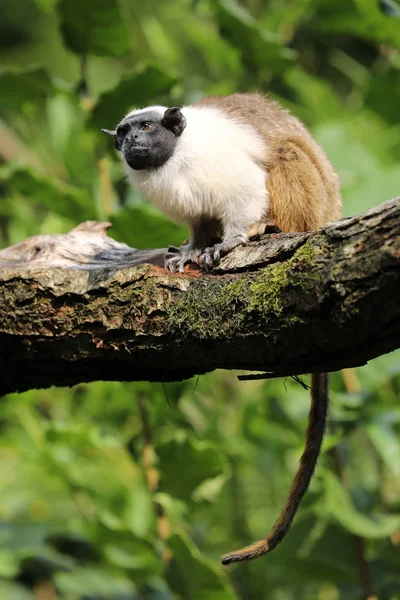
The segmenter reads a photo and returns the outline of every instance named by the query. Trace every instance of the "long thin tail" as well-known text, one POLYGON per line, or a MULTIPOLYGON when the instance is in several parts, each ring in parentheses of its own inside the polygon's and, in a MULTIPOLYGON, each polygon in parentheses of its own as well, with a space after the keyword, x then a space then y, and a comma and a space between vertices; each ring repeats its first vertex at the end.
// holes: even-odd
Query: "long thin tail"
POLYGON ((309 415, 305 449, 302 455, 285 504, 278 518, 269 534, 263 539, 237 551, 221 556, 222 565, 227 565, 237 562, 252 560, 270 552, 282 541, 289 529, 299 506, 301 500, 307 490, 315 468, 321 447, 324 434, 328 404, 328 375, 324 373, 317 373, 312 375, 311 392, 311 405, 309 415))

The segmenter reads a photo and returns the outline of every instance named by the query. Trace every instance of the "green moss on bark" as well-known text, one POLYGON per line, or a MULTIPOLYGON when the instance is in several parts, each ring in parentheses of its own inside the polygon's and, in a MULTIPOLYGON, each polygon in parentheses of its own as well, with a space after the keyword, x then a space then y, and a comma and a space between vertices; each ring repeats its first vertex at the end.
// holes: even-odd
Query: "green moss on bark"
POLYGON ((288 261, 269 266, 261 271, 245 275, 216 278, 204 278, 193 280, 191 286, 169 311, 168 318, 172 328, 193 334, 200 338, 216 337, 230 337, 240 334, 243 325, 251 315, 264 322, 281 317, 285 310, 286 326, 290 326, 293 321, 300 322, 300 318, 291 314, 290 305, 287 300, 289 288, 293 288, 293 309, 297 303, 299 287, 306 290, 314 287, 317 274, 312 271, 315 266, 316 248, 306 242, 288 261), (281 301, 285 291, 285 302, 281 301))

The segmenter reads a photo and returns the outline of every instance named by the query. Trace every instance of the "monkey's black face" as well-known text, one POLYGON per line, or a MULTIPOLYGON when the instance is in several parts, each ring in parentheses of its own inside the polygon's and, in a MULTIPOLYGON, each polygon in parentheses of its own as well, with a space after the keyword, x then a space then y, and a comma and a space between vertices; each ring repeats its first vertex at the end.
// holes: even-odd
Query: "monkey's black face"
POLYGON ((115 147, 122 153, 127 164, 134 170, 152 169, 161 166, 166 163, 173 154, 179 137, 182 133, 186 125, 186 120, 179 108, 166 109, 164 116, 153 110, 145 111, 126 117, 118 126, 115 132, 108 132, 115 136, 115 147))

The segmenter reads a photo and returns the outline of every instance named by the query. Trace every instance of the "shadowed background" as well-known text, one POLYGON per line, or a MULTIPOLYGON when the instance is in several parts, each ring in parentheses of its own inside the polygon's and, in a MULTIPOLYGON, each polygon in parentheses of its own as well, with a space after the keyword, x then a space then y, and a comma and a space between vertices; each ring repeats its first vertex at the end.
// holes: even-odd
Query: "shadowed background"
MULTIPOLYGON (((287 380, 238 382, 234 373, 219 372, 178 384, 98 383, 5 396, 0 403, 0 597, 9 600, 236 600, 345 600, 374 597, 391 600, 400 598, 400 351, 376 359, 362 369, 333 374, 329 428, 317 473, 288 537, 270 557, 223 572, 219 567, 219 555, 266 534, 282 506, 304 443, 310 395, 297 383, 287 380)), ((183 105, 208 94, 260 90, 270 93, 308 125, 341 175, 345 215, 355 214, 400 194, 400 2, 393 0, 176 0, 165 2, 158 0, 0 0, 0 245, 4 248, 34 234, 64 233, 86 219, 110 220, 112 236, 139 249, 179 244, 188 232, 165 219, 127 184, 111 141, 99 128, 112 128, 129 109, 149 104, 183 105)))

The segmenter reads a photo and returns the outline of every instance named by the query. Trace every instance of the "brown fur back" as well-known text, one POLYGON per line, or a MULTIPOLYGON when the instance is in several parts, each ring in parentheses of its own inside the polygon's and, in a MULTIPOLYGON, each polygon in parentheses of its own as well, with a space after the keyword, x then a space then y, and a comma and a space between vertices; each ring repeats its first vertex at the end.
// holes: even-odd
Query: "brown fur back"
POLYGON ((282 231, 301 231, 317 229, 326 223, 340 218, 342 207, 338 176, 322 149, 301 122, 287 111, 282 109, 278 103, 261 94, 233 94, 227 97, 213 96, 202 99, 194 106, 215 106, 236 120, 248 123, 265 139, 268 153, 266 164, 267 179, 266 183, 270 200, 269 209, 265 217, 275 222, 282 231))

